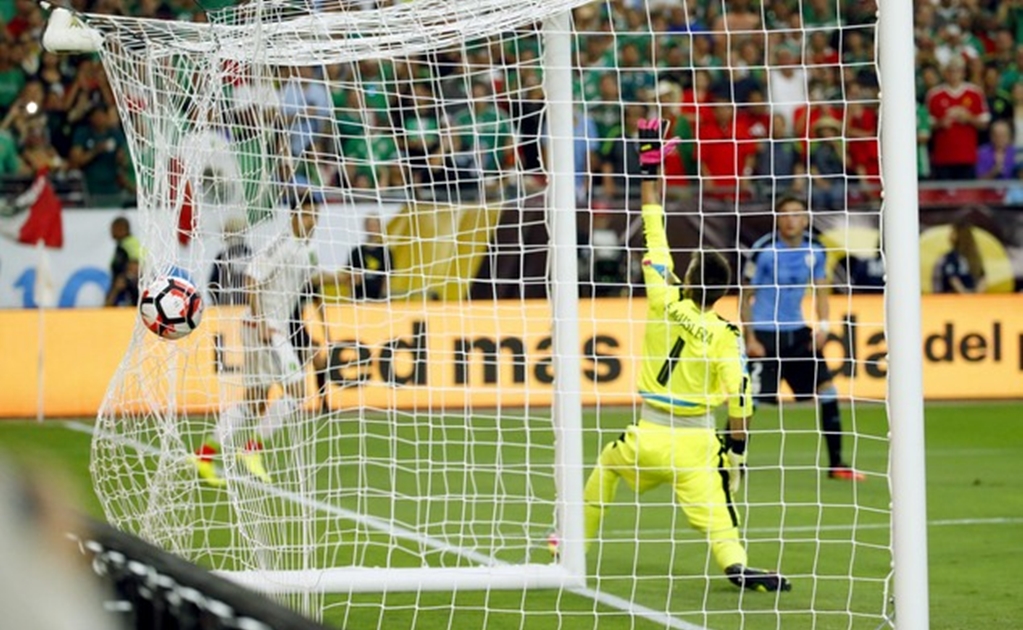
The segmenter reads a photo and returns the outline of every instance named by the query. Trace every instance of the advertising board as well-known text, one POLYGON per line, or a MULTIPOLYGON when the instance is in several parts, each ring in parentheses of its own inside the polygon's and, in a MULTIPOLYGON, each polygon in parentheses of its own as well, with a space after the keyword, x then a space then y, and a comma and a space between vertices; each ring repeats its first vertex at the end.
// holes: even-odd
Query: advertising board
MULTIPOLYGON (((455 410, 469 406, 548 405, 553 391, 551 320, 546 300, 524 302, 500 301, 472 305, 444 303, 372 305, 339 304, 326 307, 327 326, 311 325, 313 336, 326 342, 329 355, 329 405, 336 410, 362 407, 455 410)), ((0 310, 0 417, 34 417, 41 385, 45 414, 49 416, 93 416, 136 331, 134 309, 0 310)), ((1023 396, 1023 294, 977 296, 924 295, 923 344, 924 386, 927 399, 1003 399, 1023 396)), ((631 404, 635 399, 635 377, 646 307, 644 300, 600 299, 580 301, 579 347, 582 399, 585 404, 631 404)), ((159 361, 177 348, 187 351, 193 360, 167 363, 179 366, 177 403, 187 412, 215 411, 220 402, 239 396, 241 358, 237 309, 209 308, 197 333, 173 346, 140 330, 134 343, 147 343, 147 361, 159 361)), ((888 383, 882 297, 872 295, 832 296, 832 331, 824 352, 841 394, 858 400, 883 401, 888 383)), ((721 314, 735 320, 736 300, 727 298, 718 304, 721 314)), ((130 391, 146 389, 129 382, 130 391)))

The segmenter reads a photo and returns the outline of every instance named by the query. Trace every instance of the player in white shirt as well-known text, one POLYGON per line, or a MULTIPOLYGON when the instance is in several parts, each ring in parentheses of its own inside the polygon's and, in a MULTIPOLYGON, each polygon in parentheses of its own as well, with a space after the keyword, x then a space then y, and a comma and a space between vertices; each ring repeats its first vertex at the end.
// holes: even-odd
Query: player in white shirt
POLYGON ((265 481, 270 481, 259 454, 264 440, 299 413, 304 391, 305 372, 304 365, 290 339, 288 321, 301 297, 303 288, 311 281, 320 279, 316 252, 310 240, 317 223, 317 209, 314 197, 307 192, 291 212, 290 231, 284 232, 265 249, 256 253, 246 270, 246 291, 249 299, 248 310, 243 317, 241 333, 243 352, 245 400, 224 410, 217 421, 216 441, 209 440, 196 451, 195 463, 200 476, 211 485, 222 486, 225 482, 218 474, 213 458, 219 454, 221 444, 231 443, 237 433, 252 421, 257 421, 255 436, 247 441, 239 458, 251 473, 265 481), (283 395, 268 404, 269 388, 278 383, 283 387, 283 395))
POLYGON ((311 203, 291 213, 292 231, 281 235, 263 252, 256 255, 246 270, 249 310, 242 323, 242 340, 245 351, 244 361, 246 389, 264 390, 258 400, 265 401, 265 392, 273 383, 280 383, 288 388, 295 384, 301 385, 304 379, 301 362, 290 340, 288 321, 301 297, 303 288, 317 273, 317 255, 309 240, 316 223, 316 208, 311 203))

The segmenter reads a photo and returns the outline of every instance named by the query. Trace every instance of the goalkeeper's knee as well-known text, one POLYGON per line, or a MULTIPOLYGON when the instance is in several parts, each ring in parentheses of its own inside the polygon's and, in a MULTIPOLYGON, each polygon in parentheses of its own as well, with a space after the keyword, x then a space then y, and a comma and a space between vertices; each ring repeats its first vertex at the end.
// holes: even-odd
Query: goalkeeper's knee
POLYGON ((626 433, 623 432, 618 438, 605 444, 598 459, 598 464, 612 468, 623 465, 627 459, 622 449, 626 444, 626 433))

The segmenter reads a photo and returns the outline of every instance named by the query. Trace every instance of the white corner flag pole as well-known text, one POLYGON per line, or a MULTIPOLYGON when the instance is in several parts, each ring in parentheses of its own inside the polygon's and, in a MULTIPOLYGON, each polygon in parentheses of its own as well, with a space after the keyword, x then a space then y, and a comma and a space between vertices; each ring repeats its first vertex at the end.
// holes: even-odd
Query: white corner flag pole
POLYGON ((37 256, 37 265, 33 292, 36 303, 38 315, 37 325, 38 329, 37 372, 37 395, 36 416, 37 422, 42 422, 45 416, 45 310, 53 306, 55 302, 53 283, 48 254, 43 241, 39 240, 36 244, 37 256))

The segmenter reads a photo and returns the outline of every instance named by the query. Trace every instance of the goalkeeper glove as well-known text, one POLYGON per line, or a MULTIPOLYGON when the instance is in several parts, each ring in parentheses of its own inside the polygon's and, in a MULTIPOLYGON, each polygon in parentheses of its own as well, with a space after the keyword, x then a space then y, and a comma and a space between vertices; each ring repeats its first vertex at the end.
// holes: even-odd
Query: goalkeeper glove
POLYGON ((652 177, 657 176, 665 157, 674 152, 678 139, 673 138, 665 142, 662 137, 667 131, 670 123, 666 120, 655 119, 641 119, 638 123, 639 155, 639 166, 640 174, 644 177, 652 177))
POLYGON ((736 440, 726 435, 725 442, 725 457, 727 461, 728 470, 729 490, 730 494, 734 496, 738 493, 742 479, 745 475, 746 469, 746 440, 736 440))

